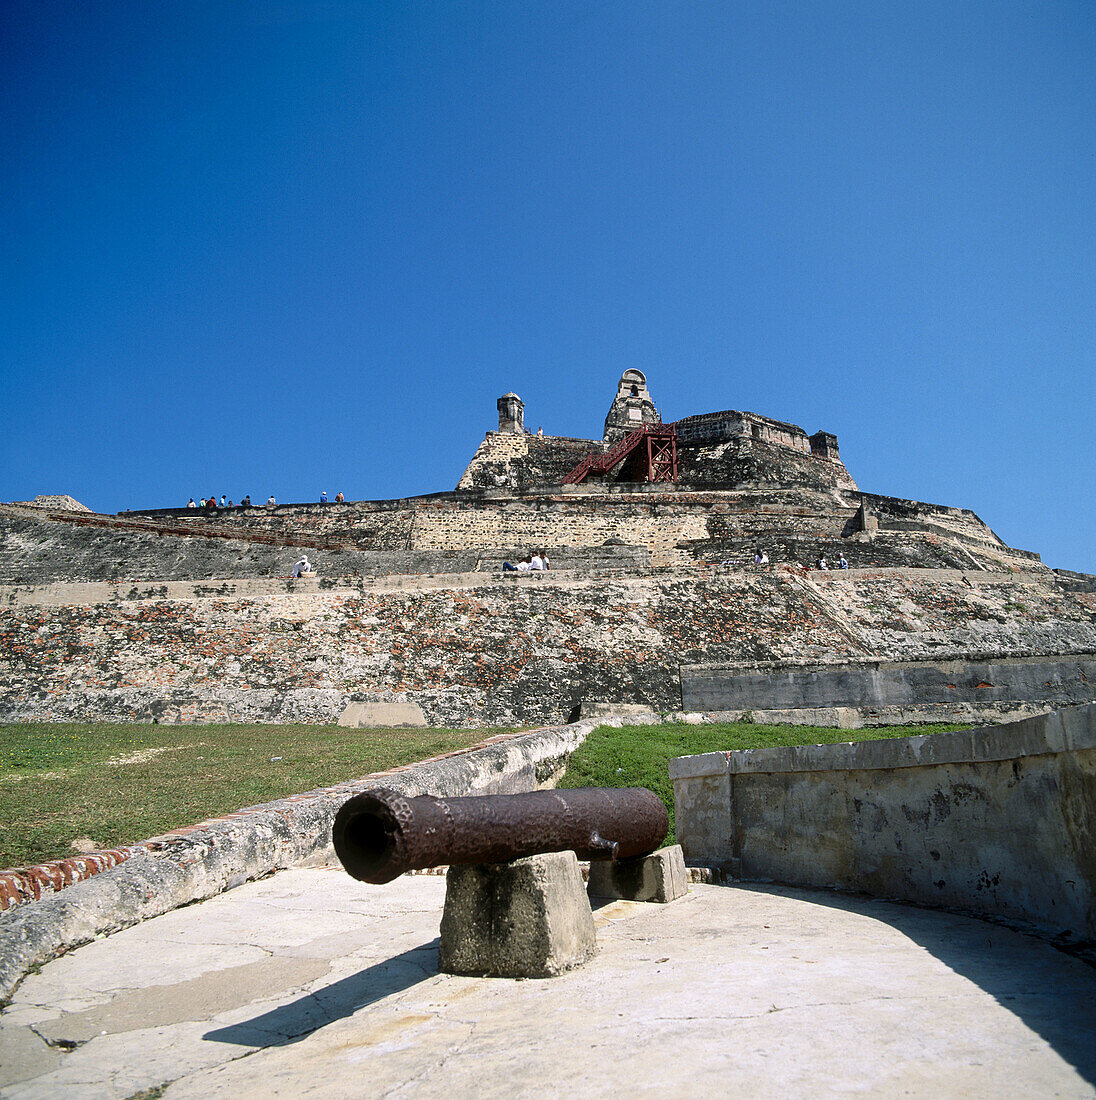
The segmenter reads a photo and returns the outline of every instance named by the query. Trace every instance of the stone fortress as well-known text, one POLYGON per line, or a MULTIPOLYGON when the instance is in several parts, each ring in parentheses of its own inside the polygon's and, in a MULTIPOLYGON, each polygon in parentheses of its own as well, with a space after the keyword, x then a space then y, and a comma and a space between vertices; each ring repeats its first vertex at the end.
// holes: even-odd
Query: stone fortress
POLYGON ((857 725, 904 720, 995 721, 1096 698, 1096 578, 1048 569, 1035 553, 1007 546, 971 511, 862 492, 841 461, 836 437, 746 412, 716 411, 663 424, 641 371, 624 372, 598 440, 529 433, 520 396, 510 393, 498 399, 498 430, 488 432, 453 491, 399 500, 94 514, 60 496, 0 507, 0 720, 335 721, 353 704, 394 704, 438 726, 564 722, 604 705, 857 725), (501 563, 546 548, 551 573, 502 574, 501 563), (317 564, 317 579, 287 579, 289 565, 302 549, 317 564), (838 573, 804 568, 822 555, 851 565, 838 573), (771 558, 767 567, 752 564, 759 547, 771 558))

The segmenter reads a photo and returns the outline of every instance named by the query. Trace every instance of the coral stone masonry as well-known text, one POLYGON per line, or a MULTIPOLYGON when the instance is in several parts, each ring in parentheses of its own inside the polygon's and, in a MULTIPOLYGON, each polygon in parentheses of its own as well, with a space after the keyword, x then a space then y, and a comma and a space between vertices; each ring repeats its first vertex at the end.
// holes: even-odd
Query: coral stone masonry
POLYGON ((841 461, 837 437, 748 412, 722 411, 664 421, 641 371, 622 375, 599 438, 577 439, 527 431, 523 398, 512 392, 497 399, 498 431, 489 431, 453 491, 400 500, 205 509, 174 508, 98 516, 57 495, 0 507, 0 720, 97 719, 335 721, 349 705, 408 704, 434 724, 557 722, 596 703, 642 704, 663 712, 716 705, 732 711, 851 707, 865 721, 883 720, 911 698, 923 717, 996 717, 1096 698, 1090 673, 1096 649, 1096 582, 1080 574, 1055 574, 1034 553, 1006 546, 972 511, 862 492, 841 461), (653 467, 626 457, 604 469, 654 425, 676 448, 675 480, 643 481, 653 467), (502 564, 546 549, 550 573, 503 573, 502 564), (317 567, 317 579, 293 580, 290 567, 303 550, 317 567), (609 455, 577 483, 564 483, 580 463, 609 455), (912 695, 873 686, 883 682, 926 685, 912 695), (848 570, 810 569, 822 556, 848 570))

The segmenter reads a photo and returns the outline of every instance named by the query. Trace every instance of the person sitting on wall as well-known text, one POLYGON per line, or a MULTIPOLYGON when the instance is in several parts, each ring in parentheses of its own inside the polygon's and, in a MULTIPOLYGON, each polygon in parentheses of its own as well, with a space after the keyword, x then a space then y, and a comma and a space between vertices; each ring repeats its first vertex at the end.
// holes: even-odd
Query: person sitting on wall
POLYGON ((532 570, 531 555, 526 555, 526 557, 519 561, 516 567, 518 571, 527 572, 532 570))
POLYGON ((761 551, 760 558, 760 564, 764 565, 769 563, 769 557, 765 551, 761 551))
POLYGON ((319 502, 322 504, 327 503, 328 499, 326 491, 321 491, 319 502))
POLYGON ((540 557, 542 561, 544 570, 548 572, 551 568, 549 558, 545 549, 541 549, 540 553, 540 557))
POLYGON ((294 578, 298 578, 305 573, 311 573, 315 571, 306 554, 294 564, 293 573, 294 578))
POLYGON ((543 560, 540 555, 539 551, 535 551, 530 558, 530 569, 533 571, 543 571, 545 567, 543 560))
POLYGON ((251 507, 251 502, 250 495, 248 494, 242 498, 240 506, 243 507, 251 507))
POLYGON ((186 506, 188 509, 192 509, 197 508, 197 506, 193 498, 190 498, 186 506))
POLYGON ((838 568, 843 570, 847 570, 849 568, 849 564, 843 554, 839 557, 838 568))
POLYGON ((504 561, 502 565, 502 572, 512 571, 516 571, 516 567, 509 561, 504 561))
POLYGON ((821 570, 829 570, 828 564, 824 556, 820 556, 817 564, 817 568, 821 570))
POLYGON ((220 507, 226 507, 226 496, 222 493, 220 500, 220 507))
POLYGON ((273 494, 268 497, 267 505, 271 506, 276 505, 276 500, 273 494))
POLYGON ((339 503, 343 503, 345 499, 344 495, 341 491, 336 494, 335 502, 339 503))

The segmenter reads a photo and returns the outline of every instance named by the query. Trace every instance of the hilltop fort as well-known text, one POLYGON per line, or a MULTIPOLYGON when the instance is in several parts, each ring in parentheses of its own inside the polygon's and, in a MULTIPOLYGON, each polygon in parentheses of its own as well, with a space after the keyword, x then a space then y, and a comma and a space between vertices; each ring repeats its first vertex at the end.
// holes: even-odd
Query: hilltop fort
POLYGON ((792 720, 823 716, 851 724, 897 719, 1000 717, 1096 699, 1096 599, 1094 578, 1052 571, 1033 552, 1008 546, 972 511, 862 492, 842 462, 836 437, 748 412, 711 411, 663 424, 641 371, 628 370, 619 381, 599 438, 578 439, 528 432, 518 394, 498 398, 498 428, 487 433, 453 491, 399 500, 94 514, 63 497, 0 506, 0 719, 335 720, 353 703, 400 705, 431 723, 466 724, 557 721, 604 703, 640 705, 664 712, 772 713, 792 720), (553 569, 545 574, 502 574, 501 565, 536 548, 547 549, 553 569), (290 562, 303 548, 319 569, 316 580, 287 579, 290 562), (844 556, 849 570, 824 572, 806 566, 844 556), (752 564, 757 549, 767 552, 769 565, 752 564))

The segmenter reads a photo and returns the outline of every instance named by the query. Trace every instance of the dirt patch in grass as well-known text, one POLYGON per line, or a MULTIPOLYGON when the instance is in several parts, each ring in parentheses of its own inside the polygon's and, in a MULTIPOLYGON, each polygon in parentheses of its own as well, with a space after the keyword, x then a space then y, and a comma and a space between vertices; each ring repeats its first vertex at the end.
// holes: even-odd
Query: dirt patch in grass
POLYGON ((0 869, 70 856, 74 839, 91 838, 102 848, 132 844, 150 836, 253 805, 351 779, 477 744, 502 730, 372 730, 310 725, 246 725, 172 726, 125 724, 34 724, 0 725, 0 869))
POLYGON ((667 843, 675 843, 673 791, 668 772, 669 761, 674 757, 720 751, 799 745, 827 744, 904 737, 969 728, 957 725, 933 725, 868 728, 857 730, 800 726, 773 726, 744 723, 697 725, 598 727, 570 758, 559 787, 646 787, 663 799, 670 815, 670 831, 667 843))

